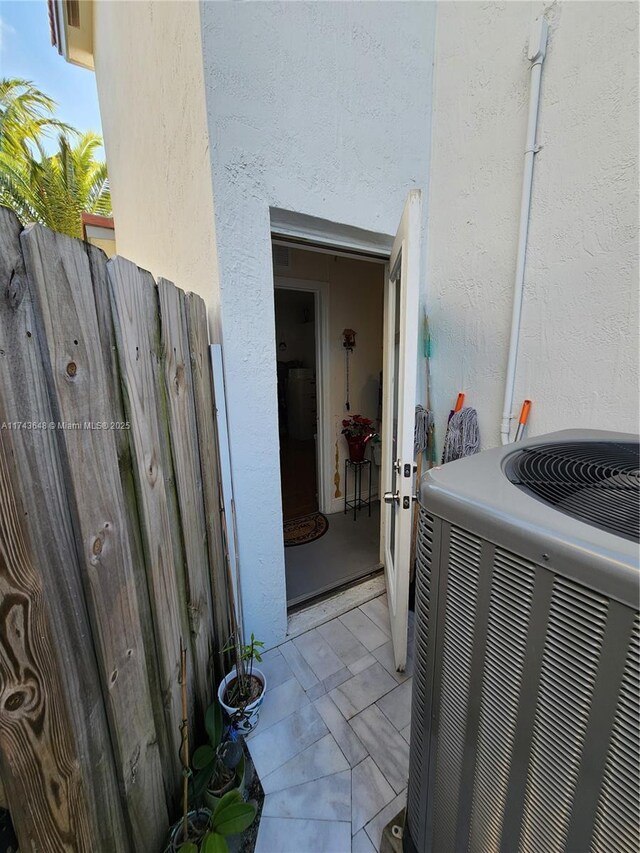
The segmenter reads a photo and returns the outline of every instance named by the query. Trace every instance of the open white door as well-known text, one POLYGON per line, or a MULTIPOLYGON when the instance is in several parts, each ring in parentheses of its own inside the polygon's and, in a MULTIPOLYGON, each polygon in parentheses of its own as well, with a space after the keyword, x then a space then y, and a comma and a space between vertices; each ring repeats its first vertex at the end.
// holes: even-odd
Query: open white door
POLYGON ((416 376, 418 333, 421 208, 421 191, 412 189, 408 196, 390 258, 385 295, 382 449, 381 559, 385 567, 389 611, 396 669, 405 670, 407 653, 408 606, 414 485, 414 428, 416 393, 416 376))

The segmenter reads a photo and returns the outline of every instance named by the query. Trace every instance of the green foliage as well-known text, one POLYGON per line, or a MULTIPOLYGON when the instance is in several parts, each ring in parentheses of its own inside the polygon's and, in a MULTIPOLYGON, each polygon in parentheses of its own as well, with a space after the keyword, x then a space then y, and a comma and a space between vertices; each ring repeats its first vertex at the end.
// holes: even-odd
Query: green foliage
POLYGON ((81 213, 86 212, 110 216, 111 203, 106 164, 95 159, 95 152, 102 144, 102 138, 93 132, 81 133, 56 119, 53 114, 56 103, 25 79, 0 79, 0 203, 13 209, 23 223, 38 222, 60 232, 76 237, 82 237, 81 213), (58 150, 53 154, 47 154, 46 144, 53 132, 58 133, 57 142, 58 150))
POLYGON ((237 641, 234 637, 222 651, 236 650, 236 681, 233 687, 228 690, 226 703, 231 707, 244 708, 250 695, 250 679, 253 668, 253 661, 262 662, 260 651, 264 646, 264 642, 256 639, 252 632, 250 643, 236 648, 237 641), (249 670, 247 678, 246 664, 249 664, 249 670))
POLYGON ((250 826, 256 816, 256 805, 250 802, 245 803, 239 791, 233 790, 223 796, 217 806, 213 815, 212 829, 221 835, 225 836, 239 834, 250 826))
POLYGON ((244 832, 251 824, 256 816, 257 808, 254 802, 245 803, 239 790, 233 790, 224 795, 218 803, 212 815, 210 827, 200 842, 199 847, 192 842, 184 842, 179 849, 179 853, 228 853, 228 847, 226 837, 244 832))
POLYGON ((225 731, 222 709, 216 699, 208 708, 205 715, 205 727, 210 743, 199 746, 193 753, 192 762, 193 768, 196 772, 193 779, 191 796, 194 801, 200 803, 210 782, 220 774, 223 768, 235 769, 243 755, 241 743, 233 743, 225 731))
POLYGON ((224 836, 214 832, 209 832, 203 840, 201 848, 202 853, 228 853, 228 846, 224 836))
POLYGON ((209 737, 210 743, 214 749, 222 742, 224 727, 222 708, 218 702, 214 701, 207 709, 205 716, 205 728, 209 737))

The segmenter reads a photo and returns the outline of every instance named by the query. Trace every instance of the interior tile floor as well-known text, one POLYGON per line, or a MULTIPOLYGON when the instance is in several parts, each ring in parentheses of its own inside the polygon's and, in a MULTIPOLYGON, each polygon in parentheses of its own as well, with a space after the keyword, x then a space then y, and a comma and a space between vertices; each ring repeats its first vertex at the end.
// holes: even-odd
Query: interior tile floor
POLYGON ((412 617, 410 613, 409 656, 406 673, 397 673, 394 668, 386 595, 382 595, 266 653, 261 667, 267 677, 267 690, 258 728, 248 739, 248 746, 265 793, 255 853, 372 853, 379 850, 383 827, 405 806, 408 771, 410 714, 412 679, 412 617))
POLYGON ((290 606, 360 578, 379 567, 380 515, 380 504, 376 500, 372 505, 370 518, 366 509, 361 509, 354 520, 352 511, 346 514, 342 512, 328 515, 329 529, 322 537, 308 544, 285 548, 285 557, 287 592, 287 601, 290 606))

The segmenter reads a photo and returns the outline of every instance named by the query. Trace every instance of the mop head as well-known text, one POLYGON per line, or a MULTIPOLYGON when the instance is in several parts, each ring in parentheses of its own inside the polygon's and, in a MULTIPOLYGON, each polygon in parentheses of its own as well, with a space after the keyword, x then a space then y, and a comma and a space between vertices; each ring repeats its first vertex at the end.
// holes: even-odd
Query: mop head
POLYGON ((429 433, 433 426, 433 416, 431 412, 420 405, 416 405, 415 414, 414 443, 415 453, 417 454, 426 450, 428 446, 429 438, 429 433))
POLYGON ((480 446, 480 437, 477 414, 476 410, 470 407, 466 407, 451 416, 446 434, 442 460, 444 463, 478 453, 480 446))

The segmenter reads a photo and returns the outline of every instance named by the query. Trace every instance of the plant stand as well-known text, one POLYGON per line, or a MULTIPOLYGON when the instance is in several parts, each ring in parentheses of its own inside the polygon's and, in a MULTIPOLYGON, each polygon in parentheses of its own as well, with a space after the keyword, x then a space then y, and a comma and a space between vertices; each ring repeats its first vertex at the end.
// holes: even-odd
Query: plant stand
POLYGON ((346 515, 348 509, 353 509, 353 514, 354 522, 357 518, 357 513, 360 509, 367 508, 369 517, 371 516, 371 459, 366 459, 360 462, 355 462, 346 458, 345 463, 344 490, 344 514, 346 515), (368 500, 362 500, 362 471, 368 467, 368 500), (354 498, 351 502, 347 499, 348 493, 348 473, 350 469, 353 470, 354 478, 354 498))

